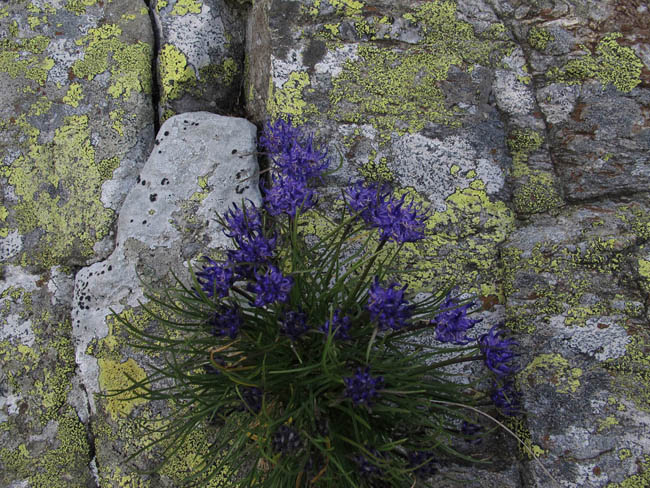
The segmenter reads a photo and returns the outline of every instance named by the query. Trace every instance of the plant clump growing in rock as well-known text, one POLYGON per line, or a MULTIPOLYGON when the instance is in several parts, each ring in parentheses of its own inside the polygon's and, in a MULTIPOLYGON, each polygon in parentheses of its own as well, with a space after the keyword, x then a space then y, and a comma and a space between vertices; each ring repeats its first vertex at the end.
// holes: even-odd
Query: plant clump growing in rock
POLYGON ((423 240, 429 212, 422 203, 416 203, 379 182, 356 181, 342 192, 340 211, 328 236, 305 235, 301 216, 317 211, 318 194, 311 184, 329 172, 330 157, 288 120, 267 125, 260 144, 271 161, 271 185, 264 188, 264 207, 242 201, 219 218, 233 245, 220 259, 205 256, 199 269, 190 268, 191 283, 177 278, 172 288, 148 293, 143 307, 161 328, 136 326, 121 316, 114 316, 133 333, 136 347, 155 352, 163 361, 151 365, 147 378, 130 378, 134 385, 112 393, 116 398, 173 400, 177 408, 145 448, 161 447, 164 459, 173 461, 175 450, 187 436, 206 423, 221 425, 217 438, 189 478, 188 484, 202 485, 226 467, 240 466, 231 483, 241 486, 410 487, 417 479, 426 484, 442 462, 451 458, 473 459, 462 447, 480 440, 487 430, 477 425, 477 413, 495 408, 505 415, 518 414, 518 394, 511 376, 517 371, 515 345, 496 325, 484 334, 475 333, 474 302, 451 295, 451 286, 418 294, 410 293, 394 263, 404 244, 423 240), (455 381, 450 366, 473 362, 484 363, 487 377, 460 384, 455 381))

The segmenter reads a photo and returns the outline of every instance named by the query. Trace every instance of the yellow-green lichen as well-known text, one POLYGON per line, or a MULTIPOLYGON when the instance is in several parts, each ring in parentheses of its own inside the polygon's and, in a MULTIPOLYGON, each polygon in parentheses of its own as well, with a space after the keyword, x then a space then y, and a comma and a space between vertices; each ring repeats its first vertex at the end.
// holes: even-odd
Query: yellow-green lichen
POLYGON ((24 116, 18 117, 14 122, 0 123, 0 128, 9 131, 18 131, 25 139, 26 150, 11 165, 0 170, 0 174, 6 178, 20 201, 14 205, 14 218, 21 234, 36 232, 35 236, 39 236, 40 246, 26 258, 28 262, 45 267, 60 263, 74 250, 82 256, 90 256, 93 252, 93 245, 107 234, 113 219, 113 210, 104 208, 99 199, 103 182, 95 162, 95 152, 90 140, 90 131, 88 125, 88 115, 66 117, 62 126, 55 130, 53 140, 45 144, 38 144, 38 131, 26 122, 24 116))
POLYGON ((558 354, 543 354, 534 358, 519 375, 522 379, 530 384, 548 383, 553 384, 558 393, 575 393, 580 385, 580 378, 583 372, 581 368, 571 368, 568 361, 558 354))
POLYGON ((202 4, 202 0, 177 0, 171 12, 171 15, 176 15, 181 16, 185 15, 189 13, 194 13, 196 14, 201 13, 202 4))
POLYGON ((477 63, 489 64, 489 53, 505 53, 506 49, 500 43, 478 40, 470 24, 456 19, 456 3, 445 1, 436 1, 423 4, 402 17, 419 26, 424 38, 419 44, 407 50, 363 44, 358 47, 358 59, 346 61, 341 74, 333 79, 333 86, 330 96, 331 108, 329 116, 340 122, 351 123, 371 122, 379 131, 383 141, 387 141, 391 132, 400 134, 418 132, 429 122, 458 126, 460 109, 447 107, 445 96, 440 87, 440 82, 446 79, 451 65, 468 68, 477 63))
MULTIPOLYGON (((44 36, 39 35, 34 37, 15 40, 8 38, 0 40, 0 72, 4 72, 13 78, 22 77, 33 81, 43 87, 49 72, 54 66, 54 59, 47 57, 43 57, 42 55, 50 43, 50 39, 44 36)), ((17 37, 17 32, 11 33, 11 37, 17 37)))
POLYGON ((152 49, 150 45, 140 41, 133 44, 128 44, 120 40, 122 29, 116 24, 105 24, 100 27, 90 29, 87 35, 75 41, 77 45, 85 47, 83 59, 75 61, 72 67, 72 71, 75 76, 91 80, 96 76, 110 69, 111 77, 108 92, 113 98, 123 97, 128 100, 132 92, 151 93, 151 71, 150 66, 152 49))
POLYGON ((641 277, 641 287, 648 293, 650 293, 650 261, 642 258, 638 258, 637 263, 639 276, 641 277))
POLYGON ((158 12, 159 12, 168 5, 168 1, 166 0, 159 0, 156 5, 156 8, 158 12))
POLYGON ((267 102, 267 111, 271 119, 284 118, 291 116, 294 123, 300 125, 305 121, 307 115, 315 113, 317 109, 312 105, 307 103, 303 98, 304 92, 310 85, 310 78, 306 71, 291 72, 287 81, 283 84, 281 88, 276 88, 271 78, 269 81, 269 90, 267 102))
POLYGON ((234 59, 230 58, 226 58, 222 64, 210 64, 199 68, 199 78, 201 83, 210 84, 218 83, 219 85, 228 86, 232 84, 236 76, 239 71, 239 67, 234 59))
POLYGON ((360 175, 369 181, 384 182, 390 182, 394 180, 394 174, 388 166, 386 157, 382 157, 376 162, 376 151, 372 150, 368 157, 368 161, 364 164, 363 164, 359 170, 360 175))
POLYGON ((112 156, 114 157, 104 159, 97 163, 97 168, 99 175, 102 180, 106 180, 111 179, 114 171, 119 166, 120 160, 118 156, 112 156))
POLYGON ((509 135, 507 142, 509 148, 513 159, 513 169, 512 176, 516 178, 527 175, 529 171, 525 163, 531 154, 541 148, 544 140, 541 134, 531 129, 514 129, 509 135))
POLYGON ((64 8, 69 11, 77 15, 83 15, 87 13, 85 8, 96 4, 98 0, 67 0, 66 4, 64 8))
MULTIPOLYGON (((99 375, 99 383, 102 390, 107 393, 123 390, 131 386, 134 382, 143 381, 146 377, 146 372, 131 358, 123 362, 99 358, 98 363, 100 372, 99 375)), ((141 398, 129 398, 134 394, 132 392, 106 397, 105 402, 107 411, 113 419, 122 416, 127 416, 137 406, 147 402, 141 398)))
POLYGON ((78 83, 72 83, 69 88, 66 94, 63 98, 63 102, 73 107, 78 107, 79 103, 83 97, 83 91, 82 86, 78 83))
POLYGON ((124 137, 124 127, 123 122, 124 114, 124 110, 120 109, 110 111, 109 116, 112 123, 112 129, 116 131, 120 137, 124 137))
POLYGON ((165 44, 160 51, 160 56, 161 102, 164 103, 168 100, 174 100, 182 97, 183 94, 196 86, 196 75, 192 68, 188 65, 186 56, 175 46, 171 44, 165 44))
POLYGON ((632 454, 631 450, 627 448, 623 448, 618 451, 618 458, 622 461, 631 457, 633 455, 632 454))
POLYGON ((650 455, 644 455, 644 460, 639 462, 641 472, 630 477, 619 483, 609 483, 605 488, 647 488, 650 484, 650 455))
POLYGON ((649 341, 637 335, 632 335, 626 346, 626 354, 621 358, 606 360, 605 365, 618 378, 615 391, 623 397, 628 398, 633 401, 638 408, 646 412, 650 412, 650 358, 647 353, 649 341))
POLYGON ((35 116, 37 117, 47 113, 52 108, 52 102, 46 97, 39 97, 35 102, 31 104, 28 113, 29 116, 35 116))
POLYGON ((336 8, 339 15, 343 14, 351 17, 361 15, 364 4, 357 0, 329 0, 329 2, 332 6, 336 8))
MULTIPOLYGON (((603 86, 611 84, 623 92, 629 92, 641 82, 640 76, 643 64, 632 49, 628 47, 621 46, 616 40, 623 36, 619 32, 606 35, 597 45, 594 54, 589 53, 577 59, 571 60, 562 68, 553 68, 547 72, 547 77, 552 81, 573 84, 581 83, 588 79, 598 79, 603 86)), ((587 50, 586 46, 582 46, 583 50, 587 50)))
POLYGON ((553 175, 547 172, 539 171, 534 171, 525 178, 525 182, 517 184, 513 193, 513 203, 517 212, 521 214, 531 214, 544 212, 561 206, 563 202, 556 187, 553 175))
POLYGON ((600 433, 613 427, 620 424, 620 422, 616 417, 612 416, 608 416, 598 421, 598 425, 597 432, 600 433))
POLYGON ((545 29, 537 26, 533 26, 530 30, 528 34, 528 41, 531 47, 539 51, 543 51, 547 48, 548 43, 553 41, 554 37, 545 29))
POLYGON ((8 236, 9 230, 7 226, 1 225, 1 224, 5 223, 8 216, 8 212, 5 206, 1 205, 0 206, 0 237, 4 238, 8 236))

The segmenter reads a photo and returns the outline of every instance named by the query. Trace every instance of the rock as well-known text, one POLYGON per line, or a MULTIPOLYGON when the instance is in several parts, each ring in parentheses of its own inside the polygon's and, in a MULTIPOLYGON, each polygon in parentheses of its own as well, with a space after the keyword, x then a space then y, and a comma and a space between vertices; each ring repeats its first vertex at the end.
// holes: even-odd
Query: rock
MULTIPOLYGON (((101 486, 122 486, 126 479, 141 479, 134 472, 135 468, 159 462, 150 454, 125 464, 125 459, 145 442, 136 426, 160 413, 160 406, 143 404, 139 401, 123 402, 115 398, 95 397, 97 393, 126 386, 124 373, 137 378, 142 377, 151 358, 125 345, 129 338, 127 332, 111 312, 133 321, 147 321, 138 305, 145 300, 142 282, 160 286, 172 271, 184 279, 187 275, 187 264, 212 250, 225 248, 229 243, 215 219, 217 214, 222 214, 233 204, 246 199, 260 204, 256 155, 256 128, 246 120, 224 117, 205 112, 174 116, 165 122, 158 133, 153 151, 124 203, 118 222, 116 249, 107 259, 79 271, 76 276, 72 315, 77 361, 82 388, 87 392, 95 439, 98 473, 101 486)), ((156 486, 175 486, 187 473, 195 454, 189 447, 186 456, 152 479, 156 486)))
POLYGON ((151 65, 153 36, 147 9, 129 0, 116 0, 112 2, 69 1, 62 7, 60 1, 41 1, 27 9, 22 4, 14 3, 0 7, 0 29, 4 38, 0 66, 0 158, 2 162, 0 169, 0 246, 2 259, 27 264, 39 270, 46 270, 55 265, 79 266, 101 259, 110 254, 114 219, 151 147, 153 120, 151 101, 151 65))
POLYGON ((225 114, 231 113, 241 104, 240 97, 244 72, 244 5, 233 5, 225 0, 153 0, 152 9, 160 34, 160 46, 157 60, 160 101, 157 114, 163 121, 175 114, 203 110, 225 114))

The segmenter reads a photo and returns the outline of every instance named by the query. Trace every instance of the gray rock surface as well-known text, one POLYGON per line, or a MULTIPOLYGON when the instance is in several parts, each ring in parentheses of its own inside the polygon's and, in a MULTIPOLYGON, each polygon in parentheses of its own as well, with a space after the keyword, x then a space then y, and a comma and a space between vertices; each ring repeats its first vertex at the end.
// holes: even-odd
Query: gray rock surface
POLYGON ((159 34, 159 48, 157 61, 160 101, 158 107, 159 116, 164 121, 173 114, 204 110, 224 114, 230 114, 243 103, 240 99, 244 72, 244 59, 245 9, 244 5, 222 0, 152 0, 152 11, 159 34))
MULTIPOLYGON (((95 397, 96 393, 124 387, 126 379, 121 375, 126 372, 135 377, 144 373, 146 365, 151 359, 133 351, 125 345, 128 336, 110 311, 132 318, 140 312, 139 303, 146 303, 142 283, 154 284, 170 278, 169 271, 185 276, 189 262, 212 250, 225 248, 229 242, 216 221, 216 215, 225 213, 232 203, 241 203, 244 198, 260 204, 256 150, 256 128, 249 121, 202 112, 173 116, 160 129, 153 151, 124 203, 118 222, 116 249, 107 259, 79 271, 76 276, 72 315, 72 327, 80 382, 88 397, 90 419, 95 427, 98 476, 101 486, 120 486, 120 473, 131 473, 137 464, 124 465, 124 459, 144 441, 135 427, 138 421, 155 418, 158 407, 134 401, 124 404, 113 398, 95 397)), ((188 460, 181 459, 173 472, 167 471, 154 482, 164 486, 174 486, 188 468, 183 463, 191 463, 191 453, 187 452, 188 460)))

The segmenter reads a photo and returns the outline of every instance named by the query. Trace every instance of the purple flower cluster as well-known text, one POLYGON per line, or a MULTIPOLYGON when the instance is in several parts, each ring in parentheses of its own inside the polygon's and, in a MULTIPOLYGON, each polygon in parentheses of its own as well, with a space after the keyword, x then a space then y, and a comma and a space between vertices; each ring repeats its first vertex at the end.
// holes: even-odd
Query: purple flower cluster
POLYGON ((485 356, 485 363, 489 369, 495 373, 499 377, 503 377, 511 375, 517 372, 517 368, 513 363, 517 355, 510 348, 518 344, 512 339, 504 339, 500 336, 504 335, 504 330, 498 330, 497 326, 493 326, 488 332, 479 338, 479 343, 481 351, 485 356))
POLYGON ((234 274, 230 266, 226 264, 218 263, 208 257, 204 256, 203 259, 207 263, 202 266, 202 270, 196 273, 197 279, 204 293, 209 297, 217 296, 222 298, 227 296, 234 281, 234 274))
POLYGON ((341 309, 336 309, 333 314, 331 321, 327 320, 323 326, 319 329, 327 336, 330 332, 333 333, 334 338, 338 340, 350 340, 349 332, 350 326, 350 317, 342 315, 341 309))
POLYGON ((210 324, 212 328, 211 332, 213 336, 219 337, 227 335, 232 339, 233 339, 237 336, 242 323, 242 318, 239 308, 236 304, 235 306, 222 306, 218 312, 214 314, 210 324))
POLYGON ((393 241, 397 243, 414 242, 425 238, 425 225, 428 215, 422 208, 421 204, 416 204, 412 201, 406 205, 406 195, 397 199, 386 186, 380 186, 375 183, 369 183, 359 180, 349 187, 346 191, 347 204, 354 212, 358 212, 361 217, 368 225, 381 231, 380 239, 393 241))
POLYGON ((290 118, 286 121, 279 119, 273 124, 267 123, 260 141, 273 163, 273 168, 276 172, 272 179, 270 189, 264 189, 264 196, 266 207, 270 215, 276 216, 286 214, 293 218, 298 210, 303 211, 313 207, 316 202, 315 192, 308 187, 309 180, 320 177, 329 168, 329 160, 327 153, 315 148, 312 135, 305 137, 299 128, 294 127, 290 118))
POLYGON ((284 276, 274 265, 269 265, 265 274, 261 274, 255 273, 255 283, 250 283, 247 289, 257 295, 254 300, 253 304, 258 307, 262 307, 275 302, 287 302, 293 283, 293 278, 289 276, 284 276))
POLYGON ((372 405, 374 399, 379 395, 379 390, 383 389, 384 381, 382 376, 374 377, 370 375, 370 368, 366 366, 365 371, 358 367, 356 372, 353 376, 343 378, 346 389, 345 396, 352 399, 355 405, 372 405))
POLYGON ((467 314, 468 310, 474 306, 474 302, 459 307, 455 298, 447 297, 440 307, 443 311, 436 316, 430 323, 435 326, 435 335, 437 340, 444 343, 451 343, 461 345, 467 344, 475 339, 468 337, 465 333, 483 319, 468 319, 467 314))
POLYGON ((380 285, 376 276, 374 282, 370 287, 367 308, 370 314, 372 320, 377 322, 381 330, 389 329, 398 330, 405 326, 407 322, 410 318, 414 307, 407 302, 404 298, 404 293, 407 286, 400 288, 398 283, 391 283, 385 288, 380 285))
POLYGON ((290 311, 285 313, 281 323, 280 330, 283 334, 287 335, 292 341, 295 341, 310 328, 307 322, 307 317, 304 312, 290 311))
POLYGON ((515 416, 521 414, 521 408, 520 404, 521 394, 516 388, 513 380, 509 379, 502 385, 500 385, 494 381, 493 390, 491 394, 491 399, 495 406, 499 408, 504 415, 509 416, 515 416))

